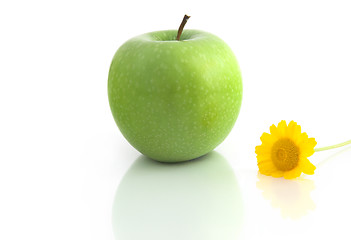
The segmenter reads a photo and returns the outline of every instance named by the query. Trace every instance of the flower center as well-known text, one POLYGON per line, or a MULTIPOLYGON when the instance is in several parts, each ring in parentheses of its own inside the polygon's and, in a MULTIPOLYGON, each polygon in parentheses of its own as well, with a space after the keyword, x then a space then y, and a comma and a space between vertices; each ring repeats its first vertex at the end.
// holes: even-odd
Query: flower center
POLYGON ((278 169, 282 171, 287 171, 291 170, 297 166, 298 165, 299 155, 299 149, 292 140, 291 140, 287 138, 282 138, 275 142, 272 148, 271 154, 273 163, 277 168, 278 169))

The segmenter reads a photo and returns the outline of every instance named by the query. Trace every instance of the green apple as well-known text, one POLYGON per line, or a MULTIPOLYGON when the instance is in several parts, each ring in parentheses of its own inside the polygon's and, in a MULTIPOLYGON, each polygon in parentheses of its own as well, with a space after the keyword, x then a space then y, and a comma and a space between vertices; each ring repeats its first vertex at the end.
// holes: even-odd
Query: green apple
POLYGON ((108 79, 108 94, 110 106, 113 116, 121 132, 131 145, 143 154, 153 159, 164 162, 176 162, 190 160, 201 156, 211 151, 225 139, 233 127, 239 113, 242 97, 242 83, 240 71, 236 58, 228 45, 215 35, 200 30, 184 30, 180 36, 180 40, 176 40, 178 30, 167 30, 148 33, 133 38, 124 43, 117 51, 111 63, 108 79))

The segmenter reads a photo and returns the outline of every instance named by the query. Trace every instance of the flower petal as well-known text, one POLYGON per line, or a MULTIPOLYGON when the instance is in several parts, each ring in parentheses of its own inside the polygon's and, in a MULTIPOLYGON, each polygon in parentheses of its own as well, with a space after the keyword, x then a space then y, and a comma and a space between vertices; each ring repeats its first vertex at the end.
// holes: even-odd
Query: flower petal
POLYGON ((271 134, 265 133, 263 133, 260 139, 261 139, 262 143, 262 144, 266 144, 270 146, 271 145, 274 143, 274 139, 271 134))
POLYGON ((314 173, 314 171, 316 168, 307 158, 305 159, 304 159, 301 165, 302 172, 309 175, 313 175, 314 173))
POLYGON ((270 155, 271 151, 271 146, 264 145, 262 144, 263 145, 257 146, 255 148, 255 152, 258 156, 261 155, 270 155))
POLYGON ((290 136, 294 133, 295 128, 297 125, 297 123, 293 121, 290 121, 287 128, 288 128, 287 131, 288 132, 290 136))
POLYGON ((264 161, 262 161, 257 164, 260 168, 273 168, 271 169, 276 170, 276 168, 273 163, 272 161, 268 160, 264 161))
POLYGON ((278 134, 278 130, 276 126, 273 124, 272 126, 271 124, 270 131, 271 135, 276 136, 278 134))
POLYGON ((287 129, 287 135, 295 142, 296 142, 301 134, 301 126, 299 125, 297 125, 297 123, 293 121, 290 121, 290 122, 287 129))
POLYGON ((314 147, 315 147, 317 143, 314 138, 308 138, 308 139, 304 141, 299 144, 300 146, 301 155, 304 157, 308 157, 314 154, 314 147))
POLYGON ((284 173, 284 172, 280 170, 277 170, 273 172, 272 171, 271 176, 274 177, 278 178, 283 177, 284 173))
POLYGON ((289 171, 284 172, 284 178, 287 179, 292 179, 300 176, 302 172, 300 167, 297 167, 289 171))
POLYGON ((285 120, 282 120, 282 121, 278 123, 278 131, 279 137, 286 137, 287 131, 287 125, 285 120))
POLYGON ((257 155, 257 161, 258 163, 266 161, 271 161, 270 156, 269 154, 259 154, 261 155, 257 155))
POLYGON ((299 145, 304 142, 308 140, 308 136, 307 133, 303 132, 305 133, 301 133, 298 137, 296 141, 297 145, 299 145))
POLYGON ((270 176, 272 172, 278 171, 277 170, 275 166, 274 166, 273 162, 269 161, 266 161, 258 163, 260 173, 265 175, 270 176))

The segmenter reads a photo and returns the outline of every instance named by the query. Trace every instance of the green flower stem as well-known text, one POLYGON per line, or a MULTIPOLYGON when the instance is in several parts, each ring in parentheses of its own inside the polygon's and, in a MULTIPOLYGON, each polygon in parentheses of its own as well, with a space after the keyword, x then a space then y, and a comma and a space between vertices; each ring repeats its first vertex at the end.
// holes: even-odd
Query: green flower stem
POLYGON ((336 148, 341 147, 346 145, 351 144, 351 140, 348 141, 334 145, 320 148, 315 148, 314 151, 317 152, 327 150, 336 148))

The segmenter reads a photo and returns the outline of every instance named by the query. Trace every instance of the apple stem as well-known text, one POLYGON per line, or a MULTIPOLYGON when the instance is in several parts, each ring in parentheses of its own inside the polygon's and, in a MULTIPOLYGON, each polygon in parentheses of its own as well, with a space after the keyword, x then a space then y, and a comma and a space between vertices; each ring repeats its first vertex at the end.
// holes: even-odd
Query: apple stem
POLYGON ((187 21, 187 20, 191 17, 185 14, 180 26, 178 30, 178 33, 176 39, 178 42, 180 39, 180 37, 183 31, 183 29, 187 21))

